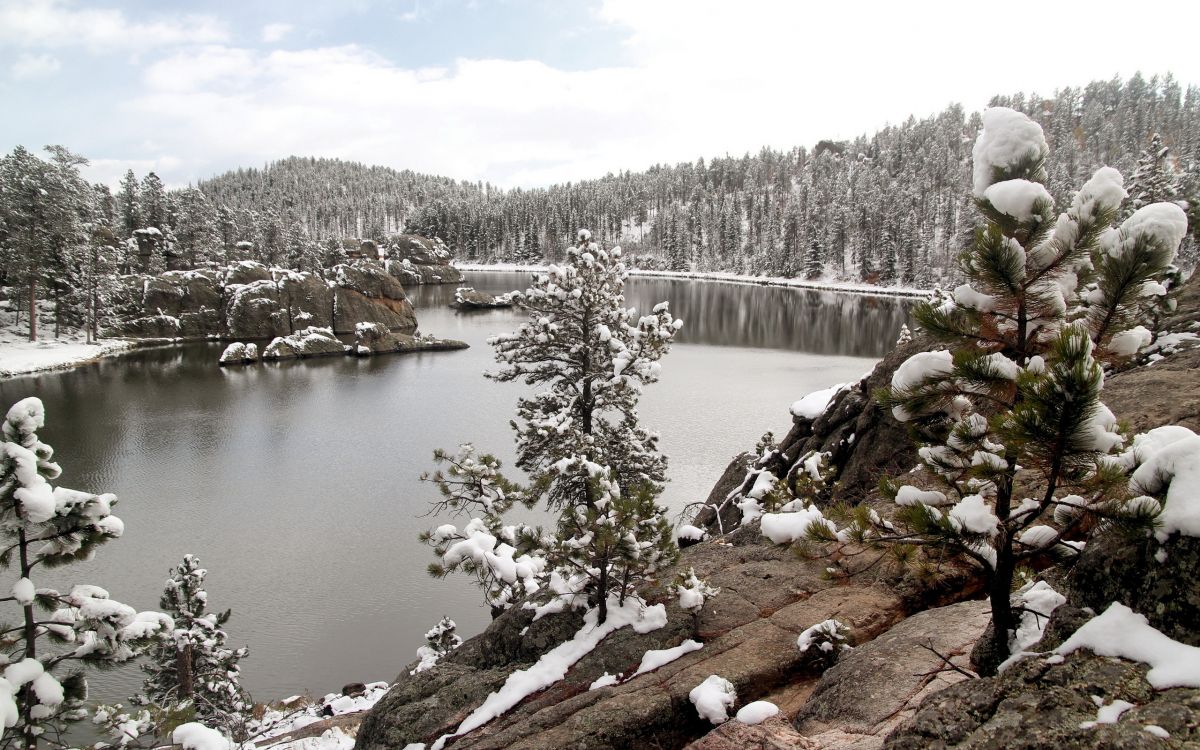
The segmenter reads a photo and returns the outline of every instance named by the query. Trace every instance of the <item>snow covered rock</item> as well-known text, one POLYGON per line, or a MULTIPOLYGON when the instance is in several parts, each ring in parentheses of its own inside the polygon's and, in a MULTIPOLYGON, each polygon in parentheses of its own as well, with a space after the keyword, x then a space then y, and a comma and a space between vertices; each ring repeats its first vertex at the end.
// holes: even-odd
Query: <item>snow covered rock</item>
POLYGON ((494 295, 476 290, 471 287, 459 287, 455 293, 455 298, 449 307, 459 310, 490 309, 513 307, 514 297, 512 293, 494 295))
POLYGON ((728 721, 728 712, 736 702, 737 698, 736 691, 732 683, 718 675, 711 675, 690 691, 689 698, 700 716, 713 724, 720 724, 728 721))
POLYGON ((344 355, 347 349, 329 328, 310 327, 287 336, 275 338, 263 351, 262 356, 263 361, 338 355, 344 355))
POLYGON ((220 357, 219 362, 220 366, 250 364, 258 361, 258 352, 257 345, 252 343, 248 344, 240 342, 235 342, 229 344, 220 357))

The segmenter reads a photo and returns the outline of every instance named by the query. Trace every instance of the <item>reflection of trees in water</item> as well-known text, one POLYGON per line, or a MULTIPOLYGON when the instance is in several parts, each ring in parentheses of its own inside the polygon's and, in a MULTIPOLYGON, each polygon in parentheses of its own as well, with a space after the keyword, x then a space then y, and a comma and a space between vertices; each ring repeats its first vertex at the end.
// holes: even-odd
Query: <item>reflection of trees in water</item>
MULTIPOLYGON (((677 340, 684 343, 792 350, 823 354, 882 358, 893 346, 902 324, 907 323, 914 300, 795 288, 640 277, 632 277, 626 289, 628 304, 646 312, 659 301, 668 300, 675 315, 686 322, 677 340)), ((526 272, 469 272, 466 283, 493 294, 525 287, 526 272)), ((432 302, 439 292, 427 287, 417 291, 425 304, 432 302)))
POLYGON ((656 279, 634 279, 627 290, 630 302, 640 308, 661 299, 668 299, 676 315, 686 321, 680 336, 681 342, 794 350, 823 354, 871 357, 883 357, 894 343, 902 324, 908 322, 911 300, 791 288, 714 283, 693 283, 656 279))

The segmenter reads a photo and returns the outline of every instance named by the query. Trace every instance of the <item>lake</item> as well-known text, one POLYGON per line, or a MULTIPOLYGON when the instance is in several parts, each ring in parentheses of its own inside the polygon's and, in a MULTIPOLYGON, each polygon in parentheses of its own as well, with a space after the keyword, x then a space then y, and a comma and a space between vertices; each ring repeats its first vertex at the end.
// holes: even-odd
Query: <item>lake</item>
MULTIPOLYGON (((46 402, 47 426, 41 433, 63 467, 62 486, 117 494, 126 536, 99 549, 93 562, 38 575, 38 586, 94 583, 137 609, 154 609, 169 569, 190 552, 209 569, 209 599, 215 609, 231 608, 230 646, 249 645, 242 682, 259 701, 306 692, 319 696, 354 681, 393 680, 442 614, 455 619, 464 638, 481 630, 490 619, 479 592, 463 578, 431 579, 424 571, 432 556, 416 535, 442 521, 424 515, 437 490, 418 481, 436 447, 451 449, 467 441, 511 464, 514 449, 509 423, 523 386, 486 381, 481 372, 494 366, 487 337, 514 329, 522 316, 514 309, 460 313, 449 309, 453 286, 410 289, 422 332, 467 341, 470 350, 359 358, 343 357, 227 368, 215 365, 223 345, 202 343, 142 350, 67 371, 0 381, 0 406, 34 394, 46 402)), ((861 377, 890 349, 911 305, 911 300, 727 283, 637 278, 627 284, 628 303, 643 311, 664 298, 685 324, 656 384, 647 388, 640 408, 643 423, 661 434, 661 448, 670 457, 669 484, 661 501, 674 512, 705 497, 733 455, 751 448, 767 429, 781 437, 790 426, 789 404, 809 392, 861 377)), ((93 699, 123 700, 140 686, 140 671, 131 666, 91 676, 93 699)), ((466 283, 496 293, 526 286, 526 274, 471 272, 466 283)))

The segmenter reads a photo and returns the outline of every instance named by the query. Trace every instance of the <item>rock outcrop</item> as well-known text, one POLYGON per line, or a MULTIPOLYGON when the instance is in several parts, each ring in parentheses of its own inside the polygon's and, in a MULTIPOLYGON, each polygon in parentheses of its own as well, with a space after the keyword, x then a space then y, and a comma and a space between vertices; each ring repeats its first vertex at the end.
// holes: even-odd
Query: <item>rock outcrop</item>
POLYGON ((1113 750, 1128 748, 1187 748, 1200 746, 1200 690, 1183 688, 1154 691, 1146 680, 1146 665, 1079 652, 1067 656, 1062 664, 1048 664, 1041 658, 1025 659, 995 677, 962 681, 930 697, 921 708, 885 741, 886 750, 923 750, 928 748, 1036 750, 1042 748, 1113 750), (1107 705, 1118 699, 1134 705, 1113 723, 1087 724, 1098 720, 1098 701, 1107 705), (1146 730, 1147 726, 1156 727, 1169 735, 1165 738, 1146 730))
POLYGON ((326 276, 269 267, 248 260, 220 270, 171 271, 155 276, 127 276, 116 305, 120 321, 105 331, 103 335, 148 338, 210 337, 243 340, 262 340, 285 336, 313 326, 332 329, 336 334, 352 334, 359 322, 377 323, 391 331, 412 334, 417 329, 416 316, 400 281, 375 260, 360 259, 328 269, 326 276))
POLYGON ((444 284, 461 282, 464 277, 461 271, 451 265, 452 256, 449 250, 440 239, 429 239, 418 235, 404 234, 390 237, 385 246, 386 267, 389 272, 406 284, 444 284))
MULTIPOLYGON (((906 602, 868 575, 847 585, 828 579, 820 562, 800 562, 786 549, 762 540, 752 526, 738 545, 708 541, 685 550, 679 566, 692 567, 722 591, 707 603, 697 618, 679 609, 673 596, 658 592, 668 611, 668 626, 643 635, 624 629, 611 634, 596 650, 579 661, 564 679, 497 719, 451 744, 455 748, 574 748, 681 747, 703 736, 712 726, 699 718, 687 692, 714 673, 734 682, 741 703, 764 698, 794 712, 819 676, 806 673, 795 640, 805 628, 832 617, 849 625, 854 642, 866 642, 904 616, 906 602), (703 641, 704 647, 656 670, 611 687, 587 689, 600 675, 631 673, 646 650, 673 647, 689 637, 703 641)), ((364 721, 357 740, 361 749, 401 747, 411 742, 429 742, 450 731, 493 690, 497 689, 514 669, 528 667, 542 653, 573 634, 582 625, 578 614, 556 615, 531 623, 531 611, 515 608, 502 614, 482 633, 442 659, 436 668, 412 676, 405 670, 364 721)))

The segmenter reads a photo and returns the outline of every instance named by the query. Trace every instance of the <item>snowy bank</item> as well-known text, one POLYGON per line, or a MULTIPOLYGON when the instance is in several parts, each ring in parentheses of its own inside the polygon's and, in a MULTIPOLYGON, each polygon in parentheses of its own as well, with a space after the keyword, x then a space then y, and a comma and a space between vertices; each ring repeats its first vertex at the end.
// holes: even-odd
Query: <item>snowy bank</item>
POLYGON ((23 341, 6 331, 0 334, 0 377, 10 377, 44 371, 70 368, 107 356, 124 352, 139 346, 138 342, 122 339, 103 339, 89 345, 81 339, 64 338, 56 339, 42 339, 36 342, 23 341))
MULTIPOLYGON (((725 283, 796 288, 876 296, 923 298, 928 296, 931 290, 908 287, 884 287, 859 282, 808 280, 784 277, 750 276, 721 272, 685 272, 629 269, 630 276, 637 277, 679 279, 725 283)), ((522 265, 505 263, 483 264, 460 263, 455 266, 462 271, 501 272, 526 272, 530 273, 545 272, 548 266, 536 265, 522 265)))

